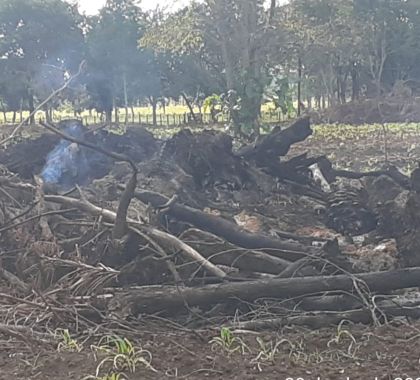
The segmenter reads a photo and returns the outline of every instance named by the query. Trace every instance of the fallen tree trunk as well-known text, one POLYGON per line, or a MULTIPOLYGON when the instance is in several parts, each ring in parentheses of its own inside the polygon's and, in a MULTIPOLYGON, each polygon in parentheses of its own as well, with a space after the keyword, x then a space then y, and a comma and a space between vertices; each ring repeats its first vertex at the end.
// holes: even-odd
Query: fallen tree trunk
MULTIPOLYGON (((229 328, 258 331, 267 330, 277 330, 291 325, 308 327, 312 329, 318 329, 332 326, 340 324, 344 320, 356 323, 369 324, 375 321, 374 320, 371 309, 362 309, 360 310, 354 310, 343 312, 317 312, 309 314, 286 316, 278 318, 248 321, 230 324, 229 328)), ((382 322, 386 322, 397 317, 408 317, 416 319, 420 319, 420 306, 415 306, 405 305, 401 306, 391 305, 381 307, 377 317, 382 322)))
MULTIPOLYGON (((283 241, 266 236, 252 233, 243 230, 234 223, 217 216, 208 214, 199 210, 186 206, 175 203, 165 210, 165 213, 176 219, 190 224, 202 230, 206 231, 223 238, 230 243, 248 249, 262 249, 272 255, 286 260, 295 261, 307 255, 320 255, 322 250, 310 246, 306 246, 298 243, 283 241)), ((159 193, 148 191, 136 191, 133 196, 146 204, 151 204, 154 208, 158 208, 168 203, 169 199, 159 193)))
POLYGON ((196 288, 186 288, 180 289, 175 287, 167 286, 142 287, 126 292, 117 292, 109 305, 109 310, 123 316, 136 315, 147 313, 164 312, 168 314, 175 314, 184 308, 186 303, 189 307, 207 307, 214 304, 232 302, 239 300, 247 302, 253 302, 260 298, 274 298, 279 299, 290 298, 330 291, 345 291, 350 292, 354 290, 356 281, 359 288, 364 285, 371 291, 378 292, 385 292, 393 290, 420 286, 420 267, 411 268, 385 272, 377 272, 362 274, 353 277, 348 275, 305 277, 286 279, 273 279, 236 283, 212 285, 196 288))
POLYGON ((212 234, 196 229, 188 229, 179 238, 201 253, 205 258, 218 265, 223 265, 236 268, 242 271, 253 273, 261 273, 277 275, 291 265, 291 263, 260 251, 239 248, 212 234))

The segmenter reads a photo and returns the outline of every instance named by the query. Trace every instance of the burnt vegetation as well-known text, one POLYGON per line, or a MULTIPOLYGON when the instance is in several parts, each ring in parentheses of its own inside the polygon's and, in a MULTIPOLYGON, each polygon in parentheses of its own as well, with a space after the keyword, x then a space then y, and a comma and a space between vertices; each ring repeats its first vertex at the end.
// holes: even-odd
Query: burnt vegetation
MULTIPOLYGON (((201 371, 226 378, 230 372, 215 361, 238 354, 250 360, 252 374, 261 372, 267 363, 275 367, 280 352, 297 366, 331 362, 362 361, 359 351, 363 345, 343 324, 393 327, 420 319, 420 169, 418 165, 418 126, 395 130, 384 121, 417 121, 418 115, 416 59, 420 57, 418 27, 420 10, 415 2, 329 1, 294 0, 287 3, 214 0, 191 4, 175 12, 143 10, 134 0, 109 0, 96 16, 81 15, 76 7, 60 0, 16 0, 0 2, 0 98, 5 124, 0 131, 0 336, 34 354, 38 349, 82 353, 89 346, 96 364, 96 374, 86 378, 116 380, 140 375, 150 379, 172 377, 166 363, 154 365, 156 330, 171 337, 174 329, 216 350, 211 369, 192 368, 191 380, 201 371), (313 356, 303 344, 285 339, 267 342, 257 337, 258 354, 254 355, 255 346, 238 334, 267 332, 280 335, 291 327, 318 330, 334 326, 336 335, 325 343, 327 349, 313 356), (157 129, 158 120, 165 120, 165 107, 186 106, 185 125, 172 130, 157 129), (318 126, 313 123, 326 120, 360 124, 371 121, 383 123, 366 132, 362 125, 350 136, 344 126, 318 126), (150 106, 152 126, 135 122, 135 107, 150 106), (266 106, 282 117, 283 123, 265 123, 262 111, 266 106), (96 123, 86 123, 82 112, 101 114, 96 123), (141 339, 148 335, 147 345, 133 345, 125 336, 141 339)), ((377 359, 388 363, 389 358, 374 351, 377 359)), ((177 342, 188 354, 204 359, 177 342)), ((30 376, 41 374, 34 363, 30 376)))
MULTIPOLYGON (((211 130, 193 133, 186 129, 165 140, 159 140, 142 127, 130 128, 122 136, 100 129, 88 129, 75 119, 56 125, 42 124, 50 132, 11 146, 1 153, 2 214, 1 243, 3 248, 1 277, 9 295, 3 301, 13 309, 29 297, 34 318, 46 318, 49 328, 60 328, 63 323, 79 332, 97 326, 111 327, 115 319, 127 329, 139 316, 152 315, 173 319, 191 328, 208 327, 210 317, 212 324, 258 330, 273 329, 292 324, 317 328, 339 323, 344 319, 356 322, 381 324, 400 316, 416 318, 420 315, 417 298, 392 295, 395 290, 416 288, 419 284, 419 257, 416 241, 418 230, 416 170, 410 178, 390 165, 380 170, 363 172, 340 171, 325 157, 308 154, 288 155, 289 150, 312 134, 309 118, 301 118, 285 129, 277 128, 254 143, 235 149, 228 134, 211 130)), ((46 332, 29 317, 22 325, 41 334, 46 332)))

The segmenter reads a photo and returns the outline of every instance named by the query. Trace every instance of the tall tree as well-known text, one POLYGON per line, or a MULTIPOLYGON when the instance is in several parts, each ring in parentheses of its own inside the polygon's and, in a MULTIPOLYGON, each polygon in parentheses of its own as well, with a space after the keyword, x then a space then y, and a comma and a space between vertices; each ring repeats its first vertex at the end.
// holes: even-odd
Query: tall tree
MULTIPOLYGON (((235 132, 239 134, 245 131, 259 133, 258 119, 265 86, 269 83, 267 73, 266 60, 270 47, 270 43, 274 28, 270 24, 271 18, 274 14, 274 9, 267 11, 262 0, 207 0, 202 4, 195 4, 182 10, 174 17, 169 18, 160 23, 156 29, 147 35, 147 41, 152 45, 178 55, 183 60, 186 56, 190 58, 215 78, 214 83, 221 83, 225 93, 229 93, 230 103, 232 105, 231 114, 235 132)), ((271 5, 275 7, 275 0, 271 5)))
POLYGON ((223 76, 223 65, 217 51, 211 44, 211 40, 204 38, 205 34, 200 31, 200 24, 198 15, 203 11, 203 6, 195 4, 185 8, 172 15, 165 14, 158 12, 149 14, 148 29, 144 37, 140 42, 141 46, 153 49, 158 60, 161 73, 163 95, 174 100, 184 99, 189 107, 194 118, 193 105, 198 99, 202 99, 213 93, 225 91, 225 86, 223 76))
POLYGON ((143 13, 134 0, 108 0, 98 16, 94 17, 90 21, 90 29, 87 36, 88 62, 87 88, 95 102, 98 110, 105 112, 107 121, 111 121, 113 107, 121 104, 128 108, 129 90, 130 83, 136 78, 142 76, 141 66, 144 61, 138 48, 138 41, 143 34, 142 23, 143 13))
POLYGON ((83 35, 80 27, 81 19, 76 7, 62 0, 2 0, 0 4, 0 54, 4 61, 0 68, 2 70, 3 88, 10 88, 10 81, 13 76, 19 76, 20 96, 24 97, 28 104, 31 111, 33 111, 35 99, 42 96, 46 80, 44 74, 49 71, 60 71, 60 80, 64 80, 65 75, 80 63, 83 43, 83 35))
MULTIPOLYGON (((271 22, 274 12, 273 8, 267 13, 262 0, 206 0, 207 10, 206 16, 202 18, 203 23, 207 23, 208 28, 213 27, 213 37, 219 41, 218 48, 223 61, 227 90, 238 99, 238 105, 232 114, 236 133, 240 133, 244 130, 252 130, 257 136, 259 132, 259 125, 258 120, 265 86, 269 83, 267 73, 266 61, 270 48, 271 37, 273 33, 271 22)), ((271 2, 271 6, 275 7, 275 2, 271 2)))

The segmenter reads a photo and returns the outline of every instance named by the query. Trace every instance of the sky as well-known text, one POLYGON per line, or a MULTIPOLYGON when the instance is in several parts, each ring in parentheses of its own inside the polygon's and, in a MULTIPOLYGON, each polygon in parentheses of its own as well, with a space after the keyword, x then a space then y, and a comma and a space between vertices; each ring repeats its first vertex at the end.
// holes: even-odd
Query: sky
MULTIPOLYGON (((158 5, 162 7, 164 6, 172 9, 186 4, 190 1, 186 0, 142 0, 141 4, 144 9, 154 9, 158 5)), ((97 13, 100 8, 105 4, 106 0, 78 0, 80 10, 85 13, 91 15, 97 13)))
MULTIPOLYGON (((155 9, 158 4, 161 7, 166 7, 169 9, 175 9, 189 3, 189 0, 142 0, 141 2, 143 9, 155 9)), ((105 4, 106 0, 78 0, 80 10, 88 15, 92 15, 98 12, 99 9, 105 4)), ((278 3, 284 3, 288 0, 279 0, 278 3)))

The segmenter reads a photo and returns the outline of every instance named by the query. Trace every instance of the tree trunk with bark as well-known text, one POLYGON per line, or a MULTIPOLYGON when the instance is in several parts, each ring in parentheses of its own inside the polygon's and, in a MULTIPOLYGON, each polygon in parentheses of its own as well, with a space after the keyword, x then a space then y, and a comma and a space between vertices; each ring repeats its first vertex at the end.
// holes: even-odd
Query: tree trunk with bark
POLYGON ((29 109, 30 114, 32 115, 29 120, 30 125, 31 124, 35 124, 35 115, 33 115, 34 109, 35 111, 34 100, 34 96, 31 90, 28 95, 29 109))
POLYGON ((187 96, 183 91, 181 94, 181 95, 185 102, 187 106, 190 111, 191 116, 194 122, 194 123, 198 123, 198 120, 194 112, 194 111, 193 107, 187 96))
POLYGON ((298 60, 298 79, 297 98, 298 102, 297 111, 297 115, 300 116, 301 114, 301 90, 302 72, 302 65, 301 58, 299 55, 298 60))
POLYGON ((125 115, 125 119, 124 124, 127 125, 128 123, 128 100, 127 85, 127 81, 126 74, 124 71, 123 78, 123 83, 124 99, 125 115))
POLYGON ((152 122, 153 126, 157 127, 157 106, 158 102, 156 98, 152 96, 150 98, 149 96, 149 101, 152 107, 152 122))
POLYGON ((112 109, 111 107, 105 110, 105 119, 106 123, 110 124, 111 122, 112 124, 112 109))
POLYGON ((372 292, 385 292, 393 290, 410 288, 420 286, 420 267, 404 269, 392 271, 361 274, 352 276, 346 275, 305 277, 282 279, 273 279, 212 285, 195 288, 184 288, 165 286, 144 287, 125 292, 117 292, 109 304, 109 310, 124 315, 132 315, 136 316, 143 313, 151 314, 160 312, 164 312, 172 315, 181 312, 185 309, 185 305, 192 307, 209 307, 216 304, 234 302, 253 302, 258 299, 264 298, 287 299, 320 293, 334 291, 355 292, 362 286, 366 286, 372 292))

